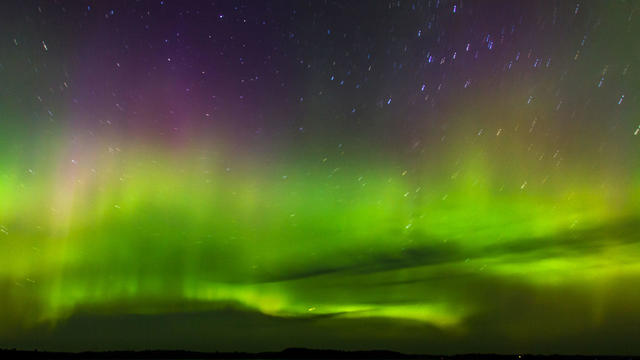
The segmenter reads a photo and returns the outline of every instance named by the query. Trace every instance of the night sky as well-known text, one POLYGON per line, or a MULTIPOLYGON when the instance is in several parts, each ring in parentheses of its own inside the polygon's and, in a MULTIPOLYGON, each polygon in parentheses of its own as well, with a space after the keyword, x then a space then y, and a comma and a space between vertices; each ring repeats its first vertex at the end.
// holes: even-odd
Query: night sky
POLYGON ((3 0, 0 4, 0 347, 44 350, 177 349, 212 351, 263 351, 294 347, 391 350, 428 353, 503 352, 640 354, 640 308, 640 1, 448 1, 444 0, 342 1, 208 1, 183 0, 123 1, 3 0))

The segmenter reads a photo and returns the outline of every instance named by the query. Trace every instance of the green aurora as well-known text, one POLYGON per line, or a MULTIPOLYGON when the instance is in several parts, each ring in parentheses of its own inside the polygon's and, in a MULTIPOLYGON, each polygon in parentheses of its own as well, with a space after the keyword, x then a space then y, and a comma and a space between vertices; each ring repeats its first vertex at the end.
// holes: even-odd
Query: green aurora
MULTIPOLYGON (((104 144, 81 144, 82 151, 39 149, 29 169, 20 160, 3 162, 0 216, 3 220, 1 250, 2 307, 0 333, 5 337, 44 324, 55 326, 83 308, 119 314, 149 314, 170 312, 178 303, 180 309, 217 309, 231 306, 282 318, 384 318, 417 321, 454 334, 465 334, 468 319, 487 310, 485 295, 475 293, 485 281, 524 286, 539 294, 537 301, 548 301, 543 294, 557 291, 560 303, 582 301, 589 307, 578 322, 562 316, 544 319, 554 326, 598 327, 617 306, 634 311, 640 292, 629 288, 640 280, 639 245, 640 184, 637 177, 592 177, 558 167, 559 155, 540 160, 538 155, 519 173, 505 170, 512 162, 493 151, 481 135, 457 163, 425 161, 429 165, 405 168, 379 154, 375 161, 341 147, 324 157, 301 156, 259 161, 259 157, 236 159, 233 167, 224 167, 224 155, 205 146, 169 153, 155 147, 112 148, 104 144), (576 293, 563 294, 568 287, 576 293)), ((485 134, 485 138, 519 136, 516 129, 485 134)), ((510 337, 531 336, 510 328, 510 337)), ((65 149, 64 145, 53 143, 52 149, 65 149)))

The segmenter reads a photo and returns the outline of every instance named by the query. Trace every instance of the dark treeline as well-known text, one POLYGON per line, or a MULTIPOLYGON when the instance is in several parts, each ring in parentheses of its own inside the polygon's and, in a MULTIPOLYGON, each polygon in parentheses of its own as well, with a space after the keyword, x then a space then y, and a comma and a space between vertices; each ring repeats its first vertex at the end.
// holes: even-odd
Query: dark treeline
POLYGON ((542 355, 520 354, 470 354, 448 355, 406 354, 397 352, 381 350, 361 351, 319 350, 299 348, 291 348, 278 352, 260 352, 256 353, 240 352, 200 352, 176 350, 111 351, 93 352, 53 352, 33 350, 32 351, 11 349, 0 350, 0 358, 51 359, 414 359, 437 360, 505 360, 509 359, 526 360, 549 360, 553 359, 574 360, 640 360, 640 356, 578 355, 542 355))

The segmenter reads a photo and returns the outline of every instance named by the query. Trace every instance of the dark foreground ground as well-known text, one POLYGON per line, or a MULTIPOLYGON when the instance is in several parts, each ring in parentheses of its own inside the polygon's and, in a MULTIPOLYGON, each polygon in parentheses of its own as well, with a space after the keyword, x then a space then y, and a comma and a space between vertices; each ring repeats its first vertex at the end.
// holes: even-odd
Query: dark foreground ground
POLYGON ((135 351, 77 352, 79 353, 12 350, 0 350, 0 358, 51 359, 407 359, 470 360, 476 359, 487 360, 497 359, 502 360, 512 359, 523 360, 531 360, 535 359, 544 360, 554 359, 577 360, 640 360, 640 356, 576 355, 555 355, 507 354, 476 354, 442 355, 406 354, 390 351, 354 351, 320 350, 297 348, 291 348, 278 352, 264 352, 256 353, 234 352, 217 352, 209 353, 205 352, 153 350, 135 351))

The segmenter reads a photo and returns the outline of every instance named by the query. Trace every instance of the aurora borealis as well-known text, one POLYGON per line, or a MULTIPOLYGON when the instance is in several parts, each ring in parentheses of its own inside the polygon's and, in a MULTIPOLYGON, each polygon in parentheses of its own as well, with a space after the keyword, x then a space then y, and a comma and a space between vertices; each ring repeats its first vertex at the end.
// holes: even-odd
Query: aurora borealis
POLYGON ((640 1, 463 1, 427 0, 373 1, 17 1, 0 3, 0 347, 49 350, 182 349, 205 351, 268 351, 290 347, 391 350, 427 353, 499 352, 640 354, 640 41, 640 1))

